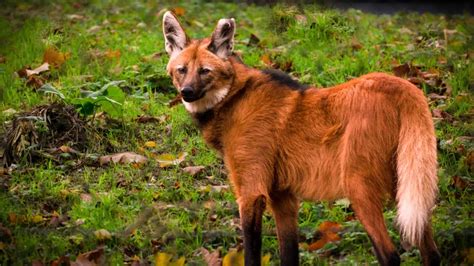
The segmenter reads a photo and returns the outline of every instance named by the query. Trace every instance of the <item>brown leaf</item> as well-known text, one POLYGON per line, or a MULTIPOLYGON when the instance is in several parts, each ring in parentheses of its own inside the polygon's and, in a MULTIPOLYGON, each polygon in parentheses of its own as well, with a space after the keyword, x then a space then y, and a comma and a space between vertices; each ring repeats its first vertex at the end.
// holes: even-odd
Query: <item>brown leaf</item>
POLYGON ((318 240, 312 243, 308 246, 308 251, 312 251, 320 249, 326 245, 327 243, 339 241, 341 237, 337 234, 342 228, 340 224, 334 222, 328 221, 324 221, 326 222, 321 223, 318 228, 317 235, 321 236, 318 240))
POLYGON ((469 181, 462 177, 455 175, 457 176, 453 176, 451 181, 451 185, 460 190, 464 190, 472 185, 471 184, 469 181))
POLYGON ((86 253, 79 254, 76 259, 76 261, 71 262, 71 266, 93 266, 104 265, 105 261, 104 251, 104 247, 101 246, 96 249, 86 253))
POLYGON ((168 117, 167 115, 162 115, 158 117, 145 115, 141 115, 135 120, 139 123, 153 123, 157 122, 162 123, 167 122, 165 121, 169 118, 168 117))
POLYGON ((419 72, 419 69, 411 64, 407 63, 404 64, 392 67, 393 74, 399 77, 407 77, 405 78, 413 77, 417 77, 419 72))
POLYGON ((113 59, 120 58, 121 54, 120 50, 109 50, 111 49, 108 50, 104 53, 105 57, 109 59, 113 59))
POLYGON ((180 94, 178 94, 175 98, 171 100, 168 104, 169 107, 172 107, 181 103, 182 103, 182 95, 180 94))
POLYGON ((110 163, 127 164, 133 163, 142 164, 146 163, 148 160, 147 158, 141 155, 131 152, 121 152, 123 153, 118 153, 109 155, 101 156, 99 160, 100 165, 105 165, 110 163))
POLYGON ((247 46, 251 46, 256 47, 260 43, 260 39, 254 34, 252 32, 249 38, 249 42, 248 40, 247 46))
POLYGON ((33 87, 34 89, 38 89, 42 87, 44 84, 45 80, 41 77, 34 75, 33 75, 29 77, 26 83, 29 86, 33 87))
POLYGON ((353 37, 351 41, 351 45, 352 49, 357 50, 359 50, 364 47, 362 45, 357 38, 353 37))
POLYGON ((263 54, 260 59, 261 59, 262 62, 266 65, 270 67, 271 67, 273 63, 272 62, 270 55, 266 53, 267 54, 263 54))
POLYGON ((214 250, 212 253, 210 252, 205 248, 201 247, 200 250, 201 253, 208 266, 221 266, 222 262, 222 259, 220 258, 220 254, 219 250, 214 250))
POLYGON ((69 265, 71 264, 70 259, 68 255, 64 256, 62 256, 55 260, 51 262, 51 266, 69 265))
POLYGON ((189 166, 184 168, 183 167, 183 172, 184 172, 192 176, 195 176, 203 171, 206 168, 203 166, 189 166))
POLYGON ((60 67, 69 57, 70 56, 69 53, 64 53, 60 52, 53 47, 48 47, 50 48, 47 48, 43 55, 43 62, 46 62, 55 67, 60 67))
POLYGON ((6 61, 6 57, 4 56, 0 56, 0 64, 4 64, 6 61))
POLYGON ((186 11, 184 7, 175 7, 170 10, 177 16, 182 16, 184 15, 186 11))
POLYGON ((465 162, 468 168, 471 172, 474 172, 474 151, 472 150, 467 154, 465 162))

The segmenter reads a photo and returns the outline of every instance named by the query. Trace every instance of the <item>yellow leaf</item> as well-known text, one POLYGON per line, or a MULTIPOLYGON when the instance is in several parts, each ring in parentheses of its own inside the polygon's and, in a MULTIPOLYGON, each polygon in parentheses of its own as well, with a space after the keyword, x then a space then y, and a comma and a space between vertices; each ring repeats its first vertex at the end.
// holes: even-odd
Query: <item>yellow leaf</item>
POLYGON ((269 254, 265 254, 267 255, 262 256, 261 264, 262 266, 266 266, 270 265, 270 261, 271 255, 269 254))
POLYGON ((232 250, 228 252, 228 254, 223 258, 222 265, 223 266, 244 266, 244 255, 242 251, 240 252, 239 252, 235 250, 232 250))
POLYGON ((6 248, 6 244, 2 242, 0 242, 0 250, 4 250, 6 248))
POLYGON ((158 156, 156 160, 159 162, 159 166, 162 168, 165 168, 174 165, 178 165, 184 160, 187 155, 186 151, 182 153, 178 154, 178 156, 175 156, 171 154, 162 154, 158 156))
POLYGON ((158 252, 155 256, 155 266, 164 266, 168 265, 172 258, 172 255, 167 253, 162 252, 158 252))
POLYGON ((49 63, 49 64, 54 66, 57 67, 61 66, 69 57, 70 56, 69 53, 64 53, 60 52, 54 48, 52 47, 48 47, 44 53, 43 58, 43 62, 49 63))
POLYGON ((145 142, 144 146, 148 148, 155 148, 157 146, 156 142, 152 141, 149 141, 145 142))
POLYGON ((43 217, 40 215, 34 215, 31 219, 32 222, 35 223, 39 223, 43 221, 43 217))
POLYGON ((174 261, 172 261, 172 259, 173 255, 163 252, 159 252, 155 254, 155 266, 184 266, 185 264, 185 259, 184 257, 180 257, 180 258, 174 261))

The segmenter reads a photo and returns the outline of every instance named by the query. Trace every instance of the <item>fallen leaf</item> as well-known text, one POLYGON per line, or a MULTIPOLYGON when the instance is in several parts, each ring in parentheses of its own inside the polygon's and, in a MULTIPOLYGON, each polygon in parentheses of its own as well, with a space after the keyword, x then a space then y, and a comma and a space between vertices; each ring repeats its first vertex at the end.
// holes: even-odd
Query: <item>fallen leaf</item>
POLYGON ((33 87, 34 89, 38 89, 42 87, 45 83, 45 80, 41 77, 35 75, 31 75, 33 76, 28 77, 28 79, 26 83, 29 86, 33 87))
POLYGON ((100 165, 105 165, 111 163, 111 162, 121 164, 127 164, 134 163, 143 164, 147 162, 148 160, 147 158, 141 155, 131 152, 121 152, 123 153, 118 153, 110 155, 100 156, 99 161, 100 165))
POLYGON ((457 175, 456 175, 454 176, 453 176, 451 181, 451 185, 460 190, 464 190, 469 187, 471 186, 471 182, 468 182, 470 181, 466 179, 457 175))
POLYGON ((26 76, 29 77, 32 75, 37 75, 41 73, 49 70, 49 64, 47 61, 40 66, 32 70, 26 69, 26 76))
POLYGON ((0 239, 5 242, 5 241, 8 242, 11 240, 12 236, 12 234, 9 228, 5 227, 1 222, 0 225, 0 239))
POLYGON ((103 265, 105 264, 104 247, 102 246, 96 249, 86 253, 79 254, 76 259, 76 261, 71 262, 71 266, 90 266, 103 265))
POLYGON ((310 244, 307 248, 308 251, 312 251, 320 249, 326 245, 327 243, 339 241, 341 237, 337 234, 342 228, 340 224, 334 222, 326 221, 319 225, 318 230, 315 234, 321 237, 320 238, 314 242, 310 244))
POLYGON ((182 103, 182 95, 180 94, 178 94, 175 98, 171 100, 168 104, 169 107, 172 107, 181 103, 182 103))
POLYGON ((155 148, 157 145, 155 141, 148 141, 144 143, 144 146, 148 148, 155 148))
POLYGON ((247 46, 251 46, 256 47, 260 42, 260 38, 259 38, 254 34, 252 32, 249 38, 249 42, 248 40, 247 46))
POLYGON ((81 193, 80 195, 80 199, 85 202, 89 203, 92 202, 92 196, 90 194, 86 193, 81 193))
POLYGON ((0 64, 4 64, 6 61, 6 57, 4 56, 0 56, 0 64))
POLYGON ((91 27, 86 31, 91 34, 98 32, 102 27, 98 25, 95 25, 91 27))
POLYGON ((170 10, 177 16, 182 16, 184 15, 186 11, 184 7, 175 7, 170 10))
POLYGON ((112 238, 112 236, 110 232, 108 230, 104 229, 99 229, 94 232, 94 234, 98 240, 108 240, 112 238))
POLYGON ((263 54, 260 59, 261 59, 261 60, 265 65, 270 66, 272 65, 272 62, 269 54, 263 54))
POLYGON ((120 58, 121 54, 120 50, 107 50, 104 54, 106 58, 113 59, 120 58))
POLYGON ((159 163, 160 168, 164 168, 175 165, 179 165, 180 163, 184 161, 187 154, 186 152, 183 152, 175 156, 171 154, 163 154, 159 155, 156 159, 159 163))
POLYGON ((43 216, 39 215, 35 215, 31 217, 31 221, 34 223, 39 223, 43 222, 44 218, 43 220, 43 216))
POLYGON ((219 250, 214 250, 212 253, 210 252, 206 249, 202 247, 200 249, 202 255, 208 266, 221 266, 222 263, 222 259, 220 258, 220 254, 219 250))
POLYGON ((155 266, 184 266, 185 264, 185 259, 184 257, 180 257, 180 258, 174 261, 172 261, 173 255, 163 252, 159 252, 155 254, 155 266))
POLYGON ((60 52, 53 47, 50 47, 46 49, 43 55, 43 62, 49 63, 51 65, 55 67, 60 67, 69 57, 69 53, 64 53, 60 52))
POLYGON ((17 113, 18 111, 12 108, 10 108, 8 109, 3 111, 2 114, 6 117, 12 116, 13 115, 17 113))
POLYGON ((353 37, 351 40, 351 45, 352 49, 357 50, 359 50, 364 47, 362 45, 357 38, 353 37))
POLYGON ((222 260, 222 266, 244 266, 244 255, 242 251, 240 251, 240 252, 234 249, 235 250, 230 250, 224 257, 222 260))
POLYGON ((67 18, 72 21, 78 21, 83 20, 86 18, 82 15, 76 14, 69 14, 71 15, 67 15, 67 18))
POLYGON ((203 171, 206 168, 203 166, 189 166, 184 168, 183 167, 183 172, 184 172, 192 176, 195 176, 203 171))
POLYGON ((153 123, 157 122, 162 123, 167 122, 165 121, 169 118, 168 117, 167 115, 162 115, 158 117, 145 115, 141 115, 135 120, 139 123, 153 123))

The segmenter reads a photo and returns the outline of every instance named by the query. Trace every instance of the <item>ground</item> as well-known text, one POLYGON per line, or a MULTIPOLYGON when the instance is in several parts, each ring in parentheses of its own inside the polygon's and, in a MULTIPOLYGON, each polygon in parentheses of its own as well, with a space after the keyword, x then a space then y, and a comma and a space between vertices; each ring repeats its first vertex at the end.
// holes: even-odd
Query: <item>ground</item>
MULTIPOLYGON (((0 156, 9 163, 0 169, 0 261, 2 265, 46 264, 71 261, 96 260, 110 264, 162 263, 170 260, 178 264, 202 265, 206 263, 206 250, 239 256, 242 239, 237 208, 221 159, 204 144, 197 129, 179 101, 174 101, 176 94, 165 71, 167 61, 161 29, 161 16, 167 10, 174 10, 192 38, 208 37, 220 17, 234 17, 237 23, 236 50, 247 65, 258 68, 280 68, 300 81, 320 87, 331 86, 372 71, 382 71, 407 78, 426 93, 435 122, 439 153, 439 197, 433 216, 435 238, 446 265, 474 263, 474 204, 473 189, 474 145, 473 100, 474 78, 473 48, 474 18, 469 14, 449 16, 411 13, 373 15, 356 10, 338 11, 318 7, 257 6, 229 3, 209 3, 197 0, 164 4, 157 1, 56 1, 6 2, 0 13, 0 136, 12 145, 0 147, 0 156), (119 163, 107 163, 104 155, 131 151, 119 163), (80 125, 81 131, 63 130, 68 125, 80 125), (64 114, 51 120, 51 114, 64 114), (127 164, 126 159, 137 160, 127 164)), ((351 264, 376 264, 369 239, 345 200, 335 202, 301 203, 299 216, 300 234, 300 255, 302 265, 351 264)), ((389 204, 384 213, 390 232, 406 265, 420 264, 419 252, 402 244, 394 225, 395 210, 389 204)), ((263 252, 270 264, 278 264, 278 253, 273 218, 267 213, 264 218, 263 252)))

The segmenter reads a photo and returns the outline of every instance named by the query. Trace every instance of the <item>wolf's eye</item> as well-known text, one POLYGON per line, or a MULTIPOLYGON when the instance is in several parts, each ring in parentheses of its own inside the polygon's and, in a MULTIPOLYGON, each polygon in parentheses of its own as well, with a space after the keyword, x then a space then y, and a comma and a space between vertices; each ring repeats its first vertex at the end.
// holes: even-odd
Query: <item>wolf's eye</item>
POLYGON ((203 68, 199 69, 199 75, 205 75, 209 73, 210 73, 211 70, 207 68, 203 68))
POLYGON ((180 74, 186 74, 187 70, 187 68, 185 67, 179 67, 178 69, 177 67, 177 72, 180 74))

